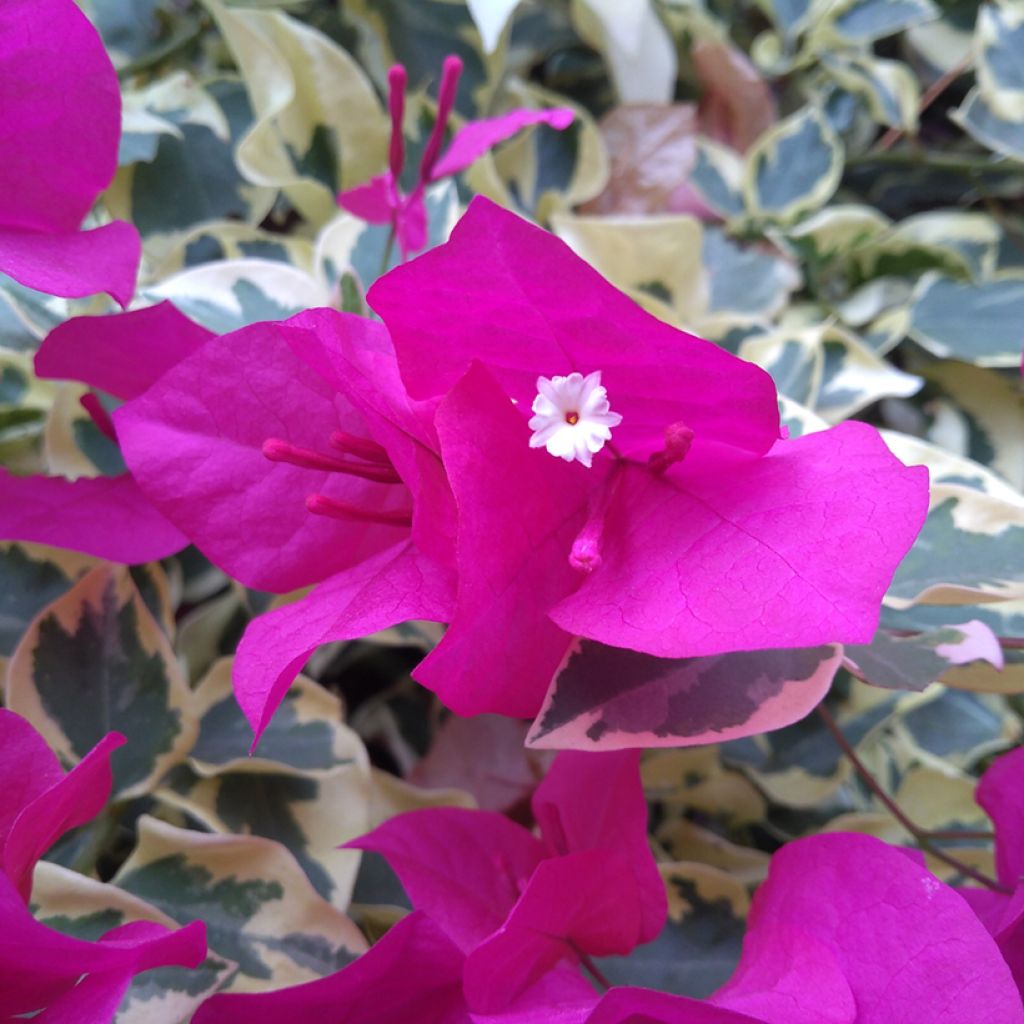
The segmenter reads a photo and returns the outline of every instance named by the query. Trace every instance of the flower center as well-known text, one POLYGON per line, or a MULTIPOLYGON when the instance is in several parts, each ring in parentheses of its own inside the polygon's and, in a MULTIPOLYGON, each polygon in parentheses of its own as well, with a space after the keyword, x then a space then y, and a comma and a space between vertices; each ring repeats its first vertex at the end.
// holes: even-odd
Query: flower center
POLYGON ((537 377, 538 393, 532 405, 533 417, 528 421, 533 433, 529 442, 531 447, 544 447, 550 454, 568 461, 577 461, 589 468, 592 464, 593 455, 600 451, 611 438, 611 428, 621 423, 622 416, 611 411, 606 389, 601 384, 601 371, 595 371, 586 376, 576 372, 565 376, 537 377))
MULTIPOLYGON (((329 443, 340 455, 324 453, 302 447, 277 438, 269 438, 262 445, 262 453, 269 461, 286 463, 297 467, 321 472, 340 473, 380 484, 398 484, 403 483, 384 448, 376 442, 339 431, 330 434, 329 443)), ((343 501, 318 493, 310 493, 304 502, 310 513, 348 521, 367 522, 396 526, 410 526, 412 521, 411 511, 368 508, 343 501)))

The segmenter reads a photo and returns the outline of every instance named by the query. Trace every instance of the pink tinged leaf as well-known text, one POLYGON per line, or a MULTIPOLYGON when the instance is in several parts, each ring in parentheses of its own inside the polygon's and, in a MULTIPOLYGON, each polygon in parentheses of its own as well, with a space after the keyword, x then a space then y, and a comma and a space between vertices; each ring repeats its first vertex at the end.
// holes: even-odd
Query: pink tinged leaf
POLYGON ((633 747, 681 747, 729 740, 782 728, 804 717, 823 699, 842 662, 842 649, 834 645, 805 649, 744 651, 693 659, 667 659, 583 640, 575 643, 554 678, 527 741, 531 747, 545 749, 612 750, 633 747))
POLYGON ((542 123, 560 131, 569 127, 576 115, 570 108, 556 108, 548 110, 515 110, 498 117, 468 122, 454 134, 445 152, 433 167, 430 180, 434 181, 461 172, 495 146, 513 136, 526 127, 542 123))
POLYGON ((767 456, 720 465, 691 456, 677 469, 657 477, 632 466, 608 514, 604 563, 551 612, 553 621, 570 633, 663 657, 689 657, 733 651, 807 646, 833 641, 866 643, 875 635, 882 598, 898 564, 919 532, 927 512, 928 478, 924 467, 907 468, 891 454, 873 427, 851 421, 825 431, 778 443, 767 456))
POLYGON ((0 771, 4 790, 13 789, 22 806, 12 806, 5 797, 6 808, 0 807, 0 844, 3 870, 27 903, 31 891, 32 873, 37 861, 56 840, 70 830, 91 820, 102 810, 109 796, 112 783, 110 754, 126 742, 120 733, 109 733, 65 776, 53 754, 47 760, 40 746, 43 742, 28 723, 12 712, 0 710, 0 741, 13 741, 9 750, 4 742, 0 771), (30 788, 19 782, 19 775, 40 768, 40 778, 46 780, 45 789, 37 783, 30 788), (60 777, 54 777, 55 765, 60 777))
MULTIPOLYGON (((743 957, 786 958, 792 954, 775 941, 778 928, 788 928, 830 948, 846 978, 857 1007, 856 1024, 890 1024, 895 1020, 928 1020, 930 1024, 955 1024, 973 1019, 991 1024, 1020 1024, 1024 1019, 1024 1007, 1008 968, 990 936, 960 896, 903 853, 869 836, 833 834, 798 840, 782 848, 773 858, 768 878, 754 898, 743 957)), ((780 975, 789 971, 785 962, 779 964, 780 975)))
MULTIPOLYGON (((124 221, 114 221, 88 231, 53 234, 0 226, 0 269, 25 286, 53 295, 71 298, 79 298, 105 292, 125 307, 134 294, 142 243, 135 228, 124 221)), ((74 135, 76 130, 69 130, 68 135, 74 135)))
POLYGON ((696 72, 704 88, 699 107, 700 133, 710 137, 744 153, 757 138, 777 121, 778 114, 772 89, 742 51, 724 43, 704 40, 695 43, 692 52, 696 72))
POLYGON ((429 915, 459 948, 468 953, 503 925, 504 921, 546 853, 541 843, 525 829, 496 813, 451 808, 412 811, 390 819, 374 831, 345 845, 383 855, 400 879, 415 909, 429 915))
POLYGON ((188 543, 184 535, 155 508, 130 476, 83 478, 74 481, 53 477, 17 477, 0 468, 0 538, 36 542, 68 548, 121 563, 134 564, 163 558, 178 551, 188 543))
POLYGON ((551 758, 551 753, 532 751, 524 747, 528 724, 504 716, 482 715, 468 718, 452 715, 447 717, 435 734, 427 755, 416 763, 408 777, 414 785, 434 789, 452 787, 461 788, 471 793, 480 809, 505 812, 526 801, 531 795, 551 758))
POLYGON ((61 934, 34 920, 10 880, 0 873, 0 918, 4 923, 0 941, 0 1020, 52 1006, 53 1017, 43 1016, 32 1019, 80 1024, 97 1019, 73 1014, 78 1007, 99 1005, 136 973, 162 966, 196 967, 206 955, 205 926, 198 921, 173 931, 152 922, 134 922, 109 931, 98 942, 88 942, 61 934), (84 975, 93 977, 87 989, 77 997, 74 990, 84 975))
POLYGON ((181 313, 168 301, 157 305, 111 316, 90 316, 76 317, 61 324, 46 337, 35 357, 36 375, 45 379, 77 380, 122 399, 132 399, 143 393, 168 370, 200 347, 214 335, 181 313))
POLYGON ((0 78, 4 83, 4 112, 0 143, 5 158, 0 163, 0 223, 7 227, 61 234, 75 231, 101 191, 106 188, 115 174, 120 130, 120 92, 117 77, 100 37, 73 0, 5 0, 0 13, 0 78))
POLYGON ((273 438, 310 451, 329 451, 329 436, 338 429, 365 437, 365 420, 329 384, 295 357, 277 324, 261 322, 212 339, 170 369, 147 392, 116 410, 114 420, 126 462, 146 494, 212 561, 248 586, 282 593, 318 581, 396 543, 408 528, 377 523, 345 523, 308 513, 306 498, 313 493, 353 506, 389 513, 407 510, 411 500, 403 487, 336 472, 306 468, 265 457, 263 444, 273 438))
POLYGON ((704 448, 713 453, 725 445, 761 454, 780 436, 775 386, 765 372, 706 341, 670 327, 640 309, 555 237, 485 199, 477 196, 447 242, 379 279, 367 294, 372 307, 382 316, 393 337, 404 379, 413 398, 441 395, 452 389, 474 359, 486 364, 526 417, 536 394, 536 377, 599 370, 614 410, 624 417, 614 436, 617 450, 641 460, 664 447, 666 427, 684 421, 696 433, 691 458, 704 448))
POLYGON ((596 851, 619 857, 628 870, 615 887, 629 893, 637 914, 635 932, 625 923, 631 911, 624 911, 619 919, 623 931, 617 942, 630 948, 638 943, 653 940, 663 929, 667 914, 667 899, 664 885, 648 842, 648 810, 639 773, 640 750, 622 750, 608 753, 586 754, 570 751, 559 754, 546 777, 534 794, 531 807, 545 841, 554 854, 596 851))
POLYGON ((529 428, 489 373, 475 364, 437 409, 436 423, 444 463, 459 512, 457 549, 458 593, 449 628, 441 643, 414 672, 414 678, 437 693, 448 707, 463 715, 489 712, 524 718, 536 714, 547 685, 572 639, 547 618, 547 609, 579 584, 580 574, 568 564, 571 544, 584 522, 589 489, 598 482, 597 471, 551 458, 546 452, 529 448, 529 428))
POLYGON ((333 975, 297 986, 262 993, 217 995, 204 1002, 193 1018, 193 1024, 281 1024, 286 1021, 322 1020, 340 1024, 471 1024, 464 1008, 461 989, 462 955, 435 923, 422 913, 414 913, 397 922, 378 942, 352 964, 333 975))
POLYGON ((997 637, 989 626, 980 620, 971 620, 964 623, 946 627, 962 634, 961 639, 937 645, 934 651, 953 665, 965 665, 980 659, 1001 670, 1004 666, 1004 658, 1002 648, 997 637))
POLYGON ((411 619, 445 621, 449 615, 454 584, 450 572, 418 553, 409 542, 402 542, 324 581, 304 598, 258 617, 249 624, 238 647, 233 672, 236 697, 255 733, 254 748, 290 685, 313 650, 322 644, 361 637, 411 619))
POLYGON ((397 208, 397 200, 394 180, 389 172, 374 178, 366 184, 339 193, 337 200, 340 206, 368 223, 381 224, 391 224, 397 208))
POLYGON ((644 989, 632 988, 613 988, 605 994, 592 1014, 587 1019, 587 1024, 765 1024, 757 1018, 697 1000, 644 989))

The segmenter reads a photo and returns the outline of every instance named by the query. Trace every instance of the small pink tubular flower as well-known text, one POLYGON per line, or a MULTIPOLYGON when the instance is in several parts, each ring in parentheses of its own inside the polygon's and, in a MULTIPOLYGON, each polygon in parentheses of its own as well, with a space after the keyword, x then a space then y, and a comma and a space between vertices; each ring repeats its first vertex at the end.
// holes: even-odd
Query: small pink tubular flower
POLYGON ((97 32, 72 0, 5 0, 0 7, 0 77, 4 92, 0 145, 0 270, 27 286, 58 296, 81 297, 105 291, 124 306, 133 294, 141 250, 138 234, 132 226, 120 220, 86 232, 79 231, 82 220, 116 173, 121 107, 118 79, 97 32))
POLYGON ((137 922, 113 929, 93 944, 56 933, 33 919, 27 905, 34 866, 44 852, 64 833, 92 819, 105 805, 111 786, 110 754, 126 740, 118 733, 110 733, 66 775, 55 755, 27 721, 12 712, 0 708, 0 922, 0 1020, 45 1010, 39 1020, 110 1022, 134 974, 161 965, 197 966, 206 954, 204 926, 198 922, 174 931, 149 922, 137 922))
POLYGON ((409 195, 402 194, 399 184, 405 161, 403 123, 407 74, 404 66, 394 65, 388 73, 388 105, 391 122, 391 135, 388 158, 388 170, 366 184, 340 193, 337 200, 342 207, 370 223, 391 224, 403 259, 427 245, 427 217, 423 194, 427 186, 445 177, 459 173, 490 149, 529 125, 544 124, 559 130, 567 128, 574 118, 573 112, 566 108, 536 111, 520 109, 498 117, 468 123, 455 133, 443 155, 442 150, 447 123, 454 106, 458 82, 464 65, 458 57, 448 56, 443 63, 437 101, 437 118, 422 156, 417 183, 409 195))
POLYGON ((967 887, 960 888, 959 892, 969 903, 997 942, 1020 988, 1024 992, 1024 748, 1019 748, 997 759, 982 776, 976 791, 976 800, 993 821, 995 833, 996 876, 1004 891, 967 887))
MULTIPOLYGON (((72 480, 58 477, 34 476, 18 477, 0 468, 0 539, 30 541, 74 549, 98 557, 131 564, 164 557, 187 545, 186 537, 149 502, 129 473, 72 480)), ((204 344, 213 335, 166 303, 119 315, 78 317, 61 324, 45 339, 34 359, 38 377, 77 380, 119 400, 137 397, 174 364, 204 344)), ((82 402, 99 428, 114 441, 117 433, 106 411, 91 391, 82 402)))
POLYGON ((640 784, 636 750, 597 754, 561 753, 531 801, 541 837, 491 812, 454 809, 421 810, 398 816, 348 846, 381 853, 400 878, 415 908, 431 917, 466 957, 462 984, 469 1007, 478 1013, 498 1013, 560 963, 577 964, 582 956, 626 955, 638 944, 655 939, 664 924, 667 911, 665 890, 646 839, 647 811, 640 784))
POLYGON ((1020 1024, 1024 1019, 1020 994, 995 944, 958 894, 903 851, 868 836, 833 834, 792 841, 774 856, 767 879, 755 896, 739 965, 731 980, 706 1002, 639 989, 614 989, 603 997, 587 1024, 905 1024, 918 1021, 929 1024, 1020 1024))
POLYGON ((872 427, 854 422, 792 440, 781 440, 776 388, 763 370, 647 314, 548 233, 478 196, 445 244, 380 278, 367 295, 391 333, 403 380, 413 400, 438 401, 435 422, 441 456, 458 512, 455 549, 458 589, 449 631, 413 675, 461 714, 495 712, 524 718, 537 714, 549 682, 576 636, 665 658, 871 640, 886 587, 925 519, 928 472, 899 463, 872 427), (559 413, 568 432, 552 448, 559 413))

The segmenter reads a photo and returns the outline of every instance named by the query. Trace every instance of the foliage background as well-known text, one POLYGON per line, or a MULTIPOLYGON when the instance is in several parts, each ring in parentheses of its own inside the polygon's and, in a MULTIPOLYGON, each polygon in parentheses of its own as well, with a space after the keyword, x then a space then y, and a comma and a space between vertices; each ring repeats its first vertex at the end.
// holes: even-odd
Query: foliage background
MULTIPOLYGON (((456 113, 470 119, 518 106, 572 105, 578 120, 564 134, 536 127, 428 193, 432 242, 441 241, 471 194, 483 193, 542 221, 653 313, 759 363, 774 375, 793 434, 856 417, 877 424, 899 456, 932 471, 932 510, 922 536, 895 578, 874 644, 847 652, 825 705, 867 769, 916 826, 912 834, 856 773, 819 715, 774 733, 717 745, 651 752, 644 764, 653 838, 671 896, 671 920, 660 940, 602 968, 613 980, 705 996, 732 971, 751 894, 775 848, 798 835, 840 829, 922 844, 941 877, 959 877, 933 850, 953 850, 961 863, 991 872, 986 818, 973 802, 974 779, 994 755, 1020 742, 1024 660, 1024 407, 1019 373, 1024 326, 1024 3, 846 0, 497 2, 493 0, 83 1, 121 73, 125 109, 119 173, 94 216, 130 218, 145 240, 139 305, 165 299, 217 332, 324 304, 364 313, 363 293, 391 262, 386 230, 339 211, 333 196, 384 169, 388 126, 381 93, 389 64, 405 63, 414 95, 406 120, 412 167, 431 120, 432 95, 443 56, 455 51, 467 65, 456 113)), ((248 730, 230 695, 230 658, 245 622, 280 599, 245 590, 193 552, 132 570, 32 544, 0 544, 0 641, 5 705, 28 717, 70 765, 113 727, 132 739, 114 758, 115 788, 107 814, 65 838, 36 873, 36 913, 53 926, 88 938, 132 918, 208 922, 211 956, 197 975, 169 968, 137 978, 117 1019, 176 1023, 213 990, 254 991, 316 978, 346 963, 400 915, 405 896, 379 860, 335 848, 402 809, 441 804, 493 807, 520 816, 549 753, 523 748, 527 724, 494 718, 453 720, 407 674, 439 633, 418 623, 318 652, 250 760, 248 730)), ((121 456, 77 404, 83 388, 34 378, 31 354, 48 331, 70 315, 106 310, 105 299, 68 302, 1 280, 0 292, 0 459, 12 469, 77 476, 116 473, 121 456)))

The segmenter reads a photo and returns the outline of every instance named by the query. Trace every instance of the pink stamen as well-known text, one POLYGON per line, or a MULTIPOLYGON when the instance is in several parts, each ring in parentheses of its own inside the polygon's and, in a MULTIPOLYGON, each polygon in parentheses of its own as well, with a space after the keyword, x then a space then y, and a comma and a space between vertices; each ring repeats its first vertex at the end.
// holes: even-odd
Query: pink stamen
POLYGON ((270 461, 287 463, 302 468, 318 471, 343 473, 376 482, 389 484, 402 482, 392 465, 367 465, 363 463, 345 460, 294 445, 279 439, 271 438, 264 442, 261 450, 263 455, 270 461))
POLYGON ((617 492, 622 475, 619 469, 624 463, 618 462, 612 472, 608 480, 591 492, 589 503, 587 520, 572 544, 569 557, 569 563, 574 569, 588 574, 599 568, 603 561, 602 554, 602 543, 608 511, 614 497, 617 492))
POLYGON ((391 461, 384 447, 376 442, 338 430, 331 433, 329 440, 332 446, 343 453, 354 455, 364 460, 387 465, 391 465, 391 461))
POLYGON ((694 437, 694 431, 683 422, 679 421, 669 425, 665 432, 665 447, 662 451, 654 453, 649 457, 648 464, 651 470, 657 474, 662 473, 670 466, 685 459, 692 445, 694 437))
POLYGON ((95 394, 90 391, 80 397, 79 402, 82 407, 102 434, 112 441, 117 442, 115 429, 112 419, 95 394))
POLYGON ((403 65, 397 64, 390 68, 388 75, 389 90, 388 97, 388 105, 391 121, 391 134, 389 150, 389 166, 390 172, 395 181, 400 177, 404 164, 404 136, 403 132, 404 106, 407 83, 407 72, 403 65))
POLYGON ((308 496, 306 500, 306 508, 313 514, 325 516, 346 521, 366 522, 397 526, 411 526, 412 521, 411 511, 394 511, 367 509, 328 497, 322 494, 315 493, 308 496))
POLYGON ((450 55, 444 59, 438 92, 437 105, 437 115, 431 135, 424 150, 419 176, 421 184, 431 183, 431 173, 440 153, 444 140, 447 123, 455 103, 458 82, 463 69, 463 62, 456 55, 450 55))

